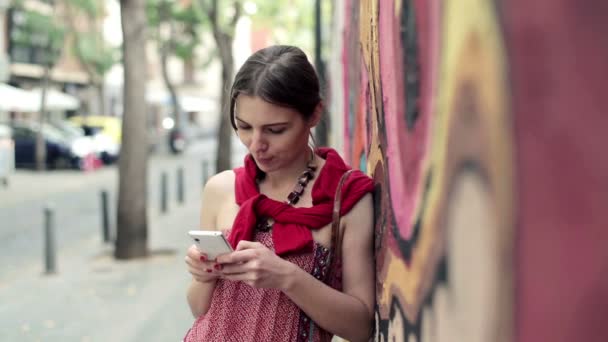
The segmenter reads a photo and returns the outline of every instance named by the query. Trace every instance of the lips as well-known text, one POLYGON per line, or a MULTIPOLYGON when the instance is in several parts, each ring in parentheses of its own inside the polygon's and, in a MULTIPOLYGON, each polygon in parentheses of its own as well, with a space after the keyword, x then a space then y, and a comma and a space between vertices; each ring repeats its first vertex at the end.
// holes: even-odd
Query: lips
POLYGON ((270 157, 266 158, 257 157, 256 159, 258 163, 263 164, 269 164, 272 160, 274 158, 270 157))

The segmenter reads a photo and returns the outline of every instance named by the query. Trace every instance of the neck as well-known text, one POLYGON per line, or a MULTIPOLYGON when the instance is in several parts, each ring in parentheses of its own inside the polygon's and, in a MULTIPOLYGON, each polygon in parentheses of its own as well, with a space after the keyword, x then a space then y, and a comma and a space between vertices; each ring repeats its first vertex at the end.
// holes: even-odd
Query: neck
POLYGON ((308 148, 298 155, 301 156, 297 159, 289 166, 273 172, 266 173, 264 180, 270 187, 275 188, 292 187, 297 179, 302 173, 304 171, 311 160, 311 150, 308 148))

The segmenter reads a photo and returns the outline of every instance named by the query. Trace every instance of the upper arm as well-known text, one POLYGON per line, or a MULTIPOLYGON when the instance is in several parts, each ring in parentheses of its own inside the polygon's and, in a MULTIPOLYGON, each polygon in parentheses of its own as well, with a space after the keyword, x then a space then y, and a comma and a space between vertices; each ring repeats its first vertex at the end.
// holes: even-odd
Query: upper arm
POLYGON ((202 195, 202 202, 200 222, 200 228, 206 230, 218 230, 218 217, 222 208, 230 196, 233 192, 234 176, 234 172, 231 170, 227 170, 215 175, 210 178, 204 187, 202 195))
POLYGON ((365 304, 369 311, 370 315, 373 315, 375 296, 375 271, 373 249, 373 228, 374 214, 372 194, 368 193, 363 197, 358 202, 343 219, 344 225, 344 229, 342 245, 342 254, 343 292, 359 299, 365 304))

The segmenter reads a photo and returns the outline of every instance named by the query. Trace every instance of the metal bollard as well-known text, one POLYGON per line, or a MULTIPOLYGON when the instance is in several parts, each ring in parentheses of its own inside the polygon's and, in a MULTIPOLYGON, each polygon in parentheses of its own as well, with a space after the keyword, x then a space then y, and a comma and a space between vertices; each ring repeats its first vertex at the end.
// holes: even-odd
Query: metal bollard
POLYGON ((202 178, 203 186, 206 185, 208 178, 208 162, 207 160, 203 160, 202 165, 202 178))
POLYGON ((105 190, 101 190, 101 208, 102 228, 102 232, 103 242, 107 243, 111 242, 110 229, 109 215, 108 192, 105 190))
POLYGON ((168 178, 167 173, 163 171, 161 174, 161 184, 160 201, 161 201, 160 205, 161 213, 166 213, 168 209, 168 178))
POLYGON ((182 204, 184 203, 184 171, 183 167, 179 167, 177 171, 177 198, 179 203, 182 204))
POLYGON ((44 246, 45 266, 45 274, 52 274, 56 273, 56 251, 55 247, 54 224, 54 211, 48 206, 44 208, 44 230, 45 242, 44 246))

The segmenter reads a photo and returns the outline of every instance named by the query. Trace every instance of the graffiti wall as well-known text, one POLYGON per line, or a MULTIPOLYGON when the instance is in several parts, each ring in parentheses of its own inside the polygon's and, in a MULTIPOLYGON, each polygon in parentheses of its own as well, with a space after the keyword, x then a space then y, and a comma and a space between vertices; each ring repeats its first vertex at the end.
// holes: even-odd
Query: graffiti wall
POLYGON ((608 199, 608 159, 601 146, 607 147, 608 97, 601 94, 608 86, 608 44, 598 45, 608 35, 608 26, 599 13, 608 13, 605 1, 550 0, 497 2, 486 0, 334 0, 333 54, 331 79, 334 140, 352 165, 367 171, 376 181, 375 208, 376 291, 377 295, 375 341, 607 341, 608 331, 600 322, 608 316, 608 214, 606 210, 608 199))

